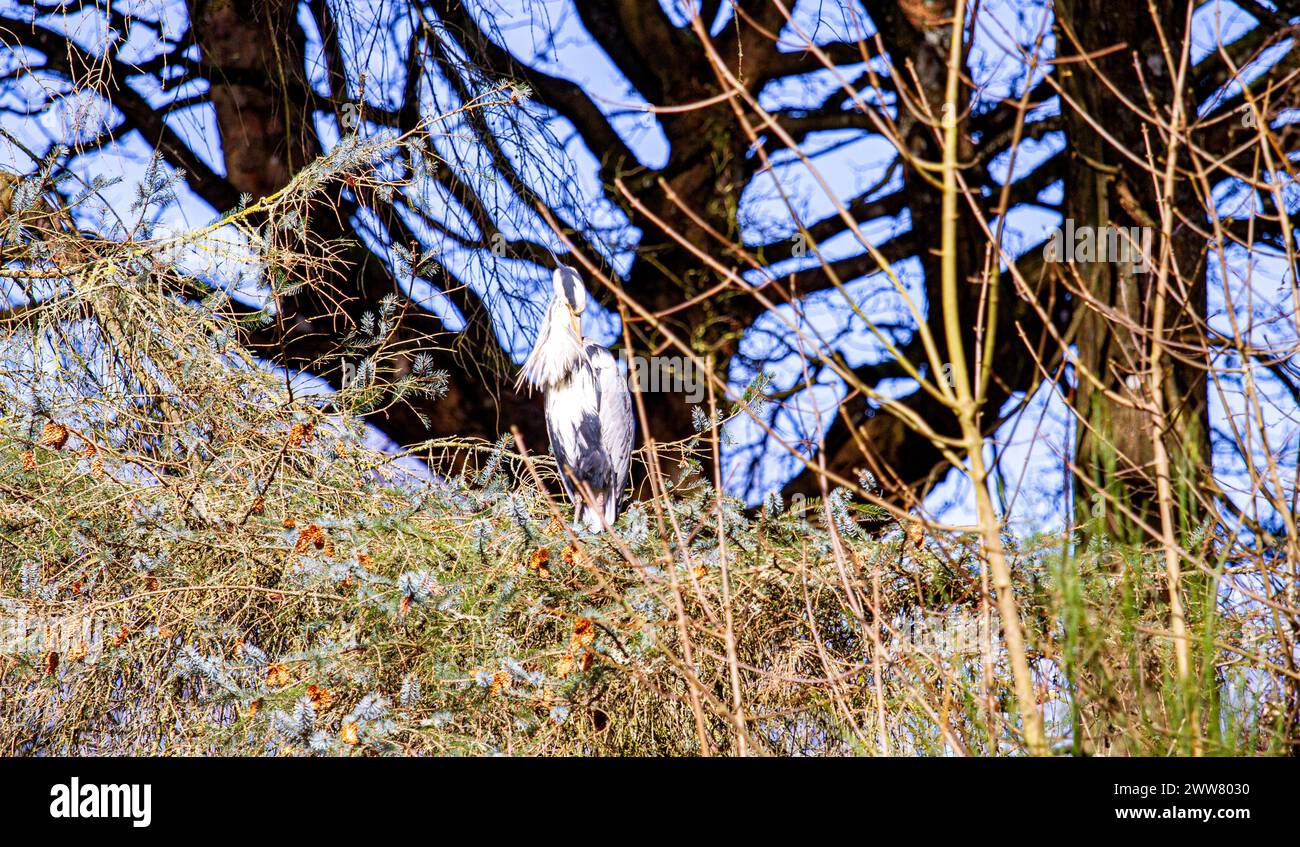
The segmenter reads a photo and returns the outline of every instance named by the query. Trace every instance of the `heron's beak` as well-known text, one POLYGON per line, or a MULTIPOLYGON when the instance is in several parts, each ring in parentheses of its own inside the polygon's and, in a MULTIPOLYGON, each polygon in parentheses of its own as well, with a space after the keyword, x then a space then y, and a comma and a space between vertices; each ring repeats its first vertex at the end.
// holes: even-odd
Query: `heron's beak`
POLYGON ((583 339, 581 323, 581 317, 570 309, 570 318, 571 326, 576 337, 580 340, 583 339))

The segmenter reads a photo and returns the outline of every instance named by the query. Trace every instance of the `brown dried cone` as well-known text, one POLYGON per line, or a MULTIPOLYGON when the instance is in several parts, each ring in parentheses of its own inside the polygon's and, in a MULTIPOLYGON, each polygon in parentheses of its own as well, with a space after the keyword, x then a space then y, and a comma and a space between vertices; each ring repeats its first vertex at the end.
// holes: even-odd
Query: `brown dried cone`
POLYGON ((91 464, 90 476, 96 481, 102 481, 105 477, 104 462, 102 456, 96 456, 93 460, 91 464))
POLYGON ((531 555, 526 565, 527 569, 536 573, 540 578, 545 579, 550 576, 549 559, 551 551, 547 548, 537 548, 531 555))
POLYGON ((66 426, 58 422, 50 421, 44 425, 39 444, 59 451, 66 443, 69 437, 69 431, 66 426))
POLYGON ((588 618, 579 618, 574 625, 571 642, 575 650, 588 648, 594 643, 596 636, 596 629, 593 621, 588 618))
POLYGON ((270 688, 280 688, 292 684, 293 679, 284 665, 279 663, 273 663, 267 666, 266 681, 266 685, 270 688))
POLYGON ((297 447, 306 444, 312 444, 315 440, 315 428, 314 424, 295 423, 290 427, 288 438, 288 443, 290 447, 297 447))
POLYGON ((98 451, 94 443, 87 441, 84 448, 84 454, 86 458, 93 459, 98 455, 98 451))
POLYGON ((571 654, 566 654, 559 661, 555 669, 555 676, 559 679, 566 679, 574 670, 576 666, 576 662, 574 658, 571 654))
POLYGON ((30 450, 23 451, 21 459, 23 470, 29 472, 35 471, 37 466, 35 454, 34 450, 30 450))
POLYGON ((323 529, 318 525, 313 523, 300 530, 295 546, 295 553, 303 553, 313 546, 319 550, 325 547, 327 539, 323 529))
POLYGON ((262 515, 265 511, 265 498, 261 495, 256 496, 251 505, 249 512, 253 515, 262 515))
POLYGON ((307 693, 313 705, 317 711, 323 711, 329 709, 333 702, 333 696, 329 690, 314 684, 308 686, 307 693))

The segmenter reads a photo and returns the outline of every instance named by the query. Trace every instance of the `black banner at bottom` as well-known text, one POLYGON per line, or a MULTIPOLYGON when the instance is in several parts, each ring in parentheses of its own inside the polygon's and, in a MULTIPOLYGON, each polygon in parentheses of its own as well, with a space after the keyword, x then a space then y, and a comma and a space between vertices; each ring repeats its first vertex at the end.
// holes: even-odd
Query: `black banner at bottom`
POLYGON ((855 760, 375 759, 45 759, 9 759, 0 764, 0 803, 10 827, 85 835, 114 832, 121 836, 318 836, 339 827, 375 827, 377 834, 403 835, 414 827, 432 827, 440 836, 461 828, 481 836, 532 837, 554 827, 613 825, 673 837, 704 825, 771 836, 780 831, 821 832, 829 825, 913 827, 926 834, 991 834, 990 826, 1028 832, 1042 827, 1072 833, 1196 826, 1219 835, 1262 824, 1278 825, 1294 819, 1295 763, 1284 759, 1139 760, 887 759, 855 760))

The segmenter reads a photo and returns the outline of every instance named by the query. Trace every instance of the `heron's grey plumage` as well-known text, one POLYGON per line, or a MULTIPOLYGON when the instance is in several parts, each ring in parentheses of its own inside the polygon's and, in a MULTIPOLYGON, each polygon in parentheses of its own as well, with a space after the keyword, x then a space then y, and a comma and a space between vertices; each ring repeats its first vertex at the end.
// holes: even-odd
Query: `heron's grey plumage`
POLYGON ((605 502, 605 521, 611 526, 617 516, 630 474, 630 463, 635 431, 630 395, 625 375, 619 370, 616 360, 608 350, 595 344, 589 344, 587 348, 588 358, 592 365, 596 379, 602 445, 613 472, 611 495, 605 502))
POLYGON ((553 274, 553 296, 538 333, 537 340, 520 373, 517 387, 526 384, 544 391, 548 433, 565 492, 574 504, 576 522, 595 532, 615 523, 629 476, 634 430, 630 396, 625 378, 609 350, 580 336, 580 316, 585 307, 586 293, 578 273, 563 264, 553 274))

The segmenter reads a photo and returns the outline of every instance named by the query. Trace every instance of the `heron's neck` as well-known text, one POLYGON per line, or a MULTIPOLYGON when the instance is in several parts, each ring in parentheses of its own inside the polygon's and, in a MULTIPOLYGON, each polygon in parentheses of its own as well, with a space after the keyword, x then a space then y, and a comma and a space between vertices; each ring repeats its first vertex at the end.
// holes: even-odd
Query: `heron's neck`
POLYGON ((568 378, 582 357, 582 339, 573 331, 565 306, 557 299, 552 302, 545 316, 532 351, 523 366, 522 378, 535 388, 548 391, 568 378))

